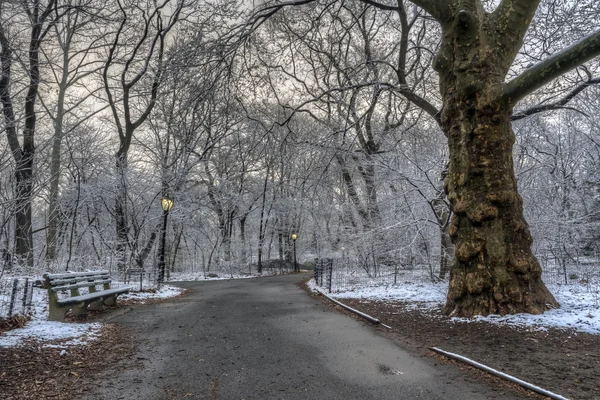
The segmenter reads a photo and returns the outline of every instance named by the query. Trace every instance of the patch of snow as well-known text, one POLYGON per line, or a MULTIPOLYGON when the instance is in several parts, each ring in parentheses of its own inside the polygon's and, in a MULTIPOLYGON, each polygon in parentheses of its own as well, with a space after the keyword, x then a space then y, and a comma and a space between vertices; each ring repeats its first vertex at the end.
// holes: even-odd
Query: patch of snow
POLYGON ((279 274, 277 269, 263 269, 263 273, 259 275, 259 274, 240 273, 236 271, 232 273, 224 271, 220 271, 214 274, 215 276, 211 277, 202 273, 172 273, 169 279, 169 282, 187 281, 219 280, 242 279, 254 278, 275 275, 279 274))
MULTIPOLYGON (((44 343, 44 347, 64 348, 71 346, 83 345, 98 338, 104 324, 98 323, 71 323, 52 321, 47 321, 48 312, 47 307, 47 290, 37 289, 34 292, 31 320, 26 323, 24 327, 8 331, 0 335, 0 347, 9 347, 21 345, 27 340, 48 341, 61 341, 57 344, 44 343)), ((175 297, 181 293, 182 289, 167 285, 162 285, 160 290, 153 292, 140 292, 132 291, 125 295, 120 295, 118 299, 134 299, 139 300, 175 297)))
MULTIPOLYGON (((600 334, 600 306, 598 302, 598 291, 588 290, 588 287, 580 285, 562 285, 555 284, 547 286, 561 306, 560 308, 547 311, 543 314, 539 315, 523 314, 518 314, 506 316, 492 315, 485 317, 480 316, 471 320, 476 321, 482 321, 500 324, 506 324, 524 327, 528 327, 538 330, 547 330, 549 327, 563 329, 572 329, 578 332, 594 334, 600 334)), ((455 319, 463 321, 466 319, 455 319)))
POLYGON ((405 282, 397 285, 361 288, 352 291, 348 291, 331 294, 330 296, 336 298, 349 298, 371 300, 392 300, 397 301, 410 302, 409 307, 421 309, 432 309, 439 308, 445 301, 447 290, 447 284, 442 283, 438 284, 423 282, 415 283, 409 282, 405 282))
POLYGON ((136 300, 159 299, 163 299, 168 298, 175 297, 182 293, 183 289, 167 285, 162 285, 160 289, 155 291, 141 291, 143 292, 133 290, 128 293, 120 295, 118 298, 120 300, 136 300))
POLYGON ((91 323, 87 324, 69 323, 51 321, 31 320, 22 328, 11 330, 0 336, 0 347, 10 347, 22 344, 25 340, 32 339, 40 341, 53 341, 62 340, 61 345, 50 345, 50 347, 56 347, 83 344, 96 339, 102 327, 101 323, 91 323))
MULTIPOLYGON (((541 315, 519 314, 503 316, 497 315, 492 315, 485 317, 479 316, 472 319, 460 318, 453 318, 454 321, 467 322, 483 322, 516 326, 537 330, 546 330, 550 328, 571 329, 577 332, 596 334, 600 334, 600 287, 596 285, 586 285, 576 283, 568 285, 552 284, 547 285, 561 306, 557 309, 550 310, 541 315)), ((446 299, 447 283, 405 282, 399 285, 393 286, 358 288, 354 290, 329 294, 328 295, 337 299, 344 298, 406 302, 410 308, 425 310, 441 309, 446 299)), ((311 290, 326 293, 324 289, 317 286, 311 279, 307 284, 311 290)))

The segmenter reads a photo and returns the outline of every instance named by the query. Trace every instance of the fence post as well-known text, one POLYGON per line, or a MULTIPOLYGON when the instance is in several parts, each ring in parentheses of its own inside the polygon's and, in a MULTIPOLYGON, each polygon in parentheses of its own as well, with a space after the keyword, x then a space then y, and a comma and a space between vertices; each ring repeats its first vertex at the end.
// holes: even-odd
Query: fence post
POLYGON ((14 307, 17 295, 18 283, 18 278, 15 278, 13 282, 13 286, 11 296, 11 298, 9 306, 8 317, 11 317, 13 312, 14 307))
POLYGON ((328 276, 327 278, 328 290, 330 294, 332 291, 332 283, 333 259, 328 259, 327 262, 327 270, 328 276))
POLYGON ((28 288, 29 278, 25 278, 23 290, 22 305, 24 311, 25 311, 27 303, 28 288))
POLYGON ((319 286, 323 287, 323 283, 324 269, 324 264, 323 260, 320 260, 320 266, 319 264, 320 269, 319 274, 320 279, 320 283, 319 286))
POLYGON ((28 284, 28 289, 27 293, 28 293, 26 300, 26 304, 27 312, 31 312, 32 305, 32 301, 34 286, 34 281, 32 280, 30 280, 28 284))

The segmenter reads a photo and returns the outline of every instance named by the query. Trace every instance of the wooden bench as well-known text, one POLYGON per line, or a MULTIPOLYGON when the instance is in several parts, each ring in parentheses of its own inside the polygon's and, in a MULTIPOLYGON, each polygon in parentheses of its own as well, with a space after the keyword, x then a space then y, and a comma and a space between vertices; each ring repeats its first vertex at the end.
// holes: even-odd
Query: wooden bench
POLYGON ((94 272, 69 273, 53 274, 44 274, 44 287, 48 290, 49 304, 49 320, 56 321, 63 321, 68 310, 72 310, 72 315, 85 315, 88 308, 91 310, 102 310, 103 305, 116 305, 116 299, 118 295, 128 292, 132 287, 110 288, 111 279, 108 271, 98 271, 94 272), (59 298, 58 293, 70 291, 70 297, 59 298), (88 293, 81 294, 79 288, 87 288, 88 293), (97 286, 102 286, 101 290, 97 290, 97 286))

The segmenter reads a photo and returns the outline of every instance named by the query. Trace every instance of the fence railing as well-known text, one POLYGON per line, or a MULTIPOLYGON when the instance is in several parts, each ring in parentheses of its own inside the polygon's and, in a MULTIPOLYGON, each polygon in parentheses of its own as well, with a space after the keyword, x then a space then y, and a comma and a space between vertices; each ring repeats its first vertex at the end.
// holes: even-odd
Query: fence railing
POLYGON ((0 279, 0 318, 9 318, 18 315, 25 315, 31 313, 32 309, 32 301, 34 286, 34 279, 26 277, 22 278, 14 277, 16 278, 0 279))

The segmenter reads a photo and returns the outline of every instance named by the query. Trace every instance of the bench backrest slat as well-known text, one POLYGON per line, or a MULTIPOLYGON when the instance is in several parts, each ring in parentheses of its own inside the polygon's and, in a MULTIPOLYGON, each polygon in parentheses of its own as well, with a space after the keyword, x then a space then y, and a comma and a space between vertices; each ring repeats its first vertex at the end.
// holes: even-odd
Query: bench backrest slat
POLYGON ((76 284, 80 282, 100 280, 105 280, 110 279, 109 275, 107 273, 106 275, 102 274, 102 275, 84 277, 69 279, 63 279, 53 280, 49 282, 51 286, 59 286, 71 284, 76 284))
POLYGON ((94 276, 102 274, 107 275, 109 275, 109 271, 103 271, 85 272, 71 273, 49 274, 45 274, 43 275, 45 279, 50 281, 58 279, 73 278, 81 278, 89 276, 94 276))
POLYGON ((44 274, 45 282, 45 286, 49 291, 49 293, 55 293, 67 291, 71 290, 71 296, 79 296, 79 288, 83 288, 88 287, 90 293, 97 290, 96 286, 102 285, 106 289, 110 288, 111 279, 108 271, 96 271, 94 272, 68 273, 52 274, 44 274))
POLYGON ((76 284, 60 286, 54 286, 50 289, 54 292, 64 291, 72 289, 87 287, 89 287, 99 285, 109 284, 112 282, 109 280, 99 280, 97 281, 90 281, 76 284))

